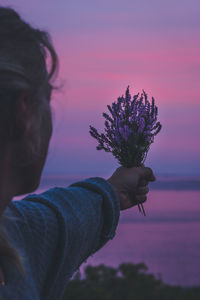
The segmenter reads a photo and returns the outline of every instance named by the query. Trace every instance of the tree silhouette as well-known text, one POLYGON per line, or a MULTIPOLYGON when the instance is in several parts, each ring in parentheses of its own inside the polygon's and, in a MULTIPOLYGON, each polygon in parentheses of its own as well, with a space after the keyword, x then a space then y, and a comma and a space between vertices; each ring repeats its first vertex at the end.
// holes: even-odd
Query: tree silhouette
POLYGON ((143 263, 136 264, 128 263, 124 263, 115 268, 103 265, 93 266, 88 265, 84 270, 84 274, 82 274, 78 271, 72 280, 67 284, 62 300, 200 300, 200 287, 186 288, 179 286, 171 286, 163 282, 161 278, 157 278, 152 274, 148 273, 148 267, 143 263))

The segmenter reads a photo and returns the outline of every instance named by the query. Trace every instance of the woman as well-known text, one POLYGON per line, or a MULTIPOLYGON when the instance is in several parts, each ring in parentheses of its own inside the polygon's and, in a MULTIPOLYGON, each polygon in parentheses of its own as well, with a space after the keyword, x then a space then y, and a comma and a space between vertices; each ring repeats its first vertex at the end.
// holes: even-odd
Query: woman
POLYGON ((12 197, 33 192, 39 185, 42 171, 47 155, 49 143, 52 133, 52 120, 50 104, 51 93, 54 88, 52 81, 57 71, 58 60, 49 35, 45 32, 32 27, 27 23, 11 8, 0 7, 0 152, 0 214, 1 218, 0 231, 0 294, 3 299, 38 299, 51 300, 59 299, 62 295, 67 282, 72 275, 87 258, 98 250, 110 239, 114 237, 119 218, 120 210, 129 208, 145 201, 148 190, 148 182, 155 180, 152 170, 146 167, 125 169, 126 168, 118 168, 111 177, 106 180, 100 177, 93 177, 73 184, 68 187, 56 187, 37 195, 32 194, 19 201, 12 201, 12 197), (49 72, 46 63, 47 54, 51 59, 51 64, 49 72))

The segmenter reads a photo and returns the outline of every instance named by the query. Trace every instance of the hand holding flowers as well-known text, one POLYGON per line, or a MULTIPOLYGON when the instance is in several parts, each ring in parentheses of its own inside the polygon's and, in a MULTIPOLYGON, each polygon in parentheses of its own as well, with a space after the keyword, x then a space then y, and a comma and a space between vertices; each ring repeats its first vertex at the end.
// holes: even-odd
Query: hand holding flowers
MULTIPOLYGON (((149 149, 154 140, 154 136, 158 134, 162 127, 159 121, 157 122, 158 109, 155 105, 155 101, 153 97, 151 104, 147 98, 147 94, 143 91, 139 97, 139 93, 133 96, 133 100, 131 97, 128 85, 125 96, 118 97, 117 102, 113 102, 111 106, 107 105, 110 115, 106 113, 102 113, 105 120, 105 133, 99 133, 94 127, 90 125, 90 133, 98 142, 97 150, 104 150, 107 152, 111 152, 117 159, 120 165, 125 168, 130 168, 142 166, 146 158, 149 149)), ((139 210, 145 214, 142 204, 138 203, 139 210)))
POLYGON ((123 210, 131 207, 137 205, 146 201, 146 195, 149 190, 148 185, 149 181, 155 181, 156 179, 151 169, 143 166, 139 167, 127 168, 121 167, 117 168, 117 169, 107 181, 113 186, 119 196, 120 200, 120 209, 123 210))

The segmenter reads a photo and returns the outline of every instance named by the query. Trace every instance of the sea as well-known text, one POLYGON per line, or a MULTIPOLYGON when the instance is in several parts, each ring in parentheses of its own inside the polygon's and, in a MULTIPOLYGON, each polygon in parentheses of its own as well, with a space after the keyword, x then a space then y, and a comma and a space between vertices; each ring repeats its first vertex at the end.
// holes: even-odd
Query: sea
MULTIPOLYGON (((95 266, 101 264, 116 267, 123 263, 145 263, 148 268, 147 273, 153 273, 157 278, 161 278, 164 282, 173 285, 179 285, 189 287, 200 285, 200 177, 158 176, 156 182, 150 183, 150 190, 148 194, 148 198, 144 205, 146 216, 143 216, 139 211, 137 206, 121 212, 119 223, 116 232, 115 237, 111 240, 101 249, 93 255, 79 268, 82 273, 88 264, 95 266)), ((41 193, 46 190, 55 186, 66 187, 72 183, 89 177, 85 176, 76 177, 60 176, 47 176, 42 177, 40 187, 33 193, 41 193)), ((19 200, 25 197, 26 195, 14 197, 14 200, 19 200)))

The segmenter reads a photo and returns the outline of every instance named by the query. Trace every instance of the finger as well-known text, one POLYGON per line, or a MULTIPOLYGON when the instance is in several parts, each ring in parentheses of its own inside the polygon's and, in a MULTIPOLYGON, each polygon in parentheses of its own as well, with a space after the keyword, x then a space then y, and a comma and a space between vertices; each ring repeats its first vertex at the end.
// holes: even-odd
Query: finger
POLYGON ((131 207, 137 204, 135 198, 137 197, 132 197, 134 198, 134 202, 132 199, 127 193, 125 194, 126 193, 121 193, 120 196, 120 209, 123 210, 131 207))
POLYGON ((136 202, 138 203, 142 203, 146 201, 147 200, 147 196, 145 195, 136 195, 136 202))
POLYGON ((156 178, 151 168, 147 167, 141 167, 140 170, 140 174, 142 178, 147 180, 148 181, 155 181, 156 179, 156 178))
POLYGON ((139 182, 138 187, 143 187, 148 185, 148 181, 144 179, 141 179, 139 182))
POLYGON ((136 195, 144 195, 148 193, 149 191, 149 189, 147 185, 146 186, 142 186, 138 187, 136 191, 136 195))

